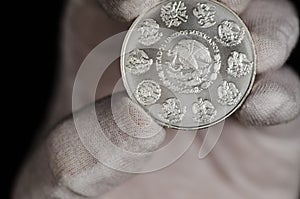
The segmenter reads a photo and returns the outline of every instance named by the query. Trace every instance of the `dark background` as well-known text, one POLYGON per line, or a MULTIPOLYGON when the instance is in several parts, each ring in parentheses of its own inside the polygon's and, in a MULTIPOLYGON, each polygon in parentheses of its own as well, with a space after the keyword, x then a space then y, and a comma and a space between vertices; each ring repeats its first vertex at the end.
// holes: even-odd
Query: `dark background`
MULTIPOLYGON (((13 5, 3 6, 8 12, 2 18, 5 24, 2 24, 4 35, 2 38, 2 50, 4 51, 1 66, 3 70, 1 78, 4 86, 2 98, 4 101, 2 104, 1 112, 4 119, 1 124, 2 128, 1 133, 1 168, 0 187, 1 193, 0 198, 9 198, 13 181, 33 141, 33 138, 44 119, 46 110, 49 105, 49 100, 53 93, 53 85, 57 71, 57 65, 59 57, 59 48, 58 44, 60 32, 60 21, 65 4, 65 0, 53 0, 49 1, 28 1, 12 2, 13 5)), ((299 42, 290 59, 289 63, 299 70, 300 66, 299 63, 300 47, 299 42)), ((295 0, 297 5, 299 11, 299 3, 295 0)))

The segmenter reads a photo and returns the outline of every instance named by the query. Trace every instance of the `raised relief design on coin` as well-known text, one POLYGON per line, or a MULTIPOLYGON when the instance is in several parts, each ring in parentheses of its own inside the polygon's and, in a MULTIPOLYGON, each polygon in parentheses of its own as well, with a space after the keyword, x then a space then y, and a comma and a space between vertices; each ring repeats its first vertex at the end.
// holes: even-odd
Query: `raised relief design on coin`
POLYGON ((149 58, 149 57, 144 51, 139 49, 137 49, 130 51, 125 64, 125 65, 129 72, 130 72, 137 75, 142 74, 148 71, 153 63, 153 60, 149 58))
POLYGON ((193 118, 196 122, 201 123, 206 123, 212 121, 212 119, 216 116, 217 112, 217 111, 213 105, 209 100, 203 99, 200 97, 197 102, 193 103, 192 107, 192 111, 195 116, 193 118))
POLYGON ((218 92, 218 96, 219 98, 218 102, 223 105, 227 105, 229 106, 237 104, 238 102, 241 98, 242 97, 240 92, 234 83, 225 81, 224 80, 223 85, 219 86, 217 92, 218 92))
POLYGON ((245 54, 238 52, 235 51, 231 53, 228 59, 228 64, 227 73, 232 76, 236 78, 238 78, 246 75, 249 74, 252 69, 253 65, 253 62, 249 61, 249 60, 245 54))
POLYGON ((144 45, 147 46, 153 45, 155 43, 160 40, 160 39, 163 35, 159 30, 159 24, 153 19, 145 19, 139 27, 138 30, 139 34, 140 32, 140 36, 138 39, 139 42, 144 45))
POLYGON ((186 106, 182 107, 181 104, 180 100, 176 98, 168 98, 162 105, 162 112, 159 113, 159 115, 163 120, 173 124, 181 122, 186 112, 186 106))
MULTIPOLYGON (((171 59, 170 62, 166 62, 167 66, 166 72, 170 78, 174 79, 176 83, 182 87, 193 87, 207 82, 208 78, 212 65, 212 59, 209 50, 201 43, 195 40, 186 39, 188 40, 182 40, 177 43, 172 50, 168 51, 168 55, 171 59)), ((208 85, 204 87, 208 87, 208 85)))
POLYGON ((235 46, 241 43, 244 38, 245 32, 244 28, 240 27, 236 22, 229 20, 225 20, 221 22, 221 23, 218 27, 218 32, 219 38, 216 39, 221 43, 226 46, 235 46))
POLYGON ((178 2, 170 2, 167 4, 162 6, 161 9, 161 13, 160 15, 163 22, 165 22, 166 26, 170 28, 170 27, 174 26, 177 27, 183 22, 187 22, 188 18, 187 11, 186 12, 187 7, 185 6, 184 2, 180 1, 178 2))
POLYGON ((139 83, 136 89, 135 93, 135 97, 139 103, 140 103, 145 106, 151 105, 157 102, 159 99, 161 95, 161 89, 159 85, 155 82, 151 80, 143 80, 143 81, 139 83))
POLYGON ((194 8, 193 11, 194 16, 198 19, 198 22, 201 28, 208 28, 213 26, 216 24, 215 17, 216 9, 215 11, 215 6, 205 3, 199 3, 198 2, 197 7, 194 8))
POLYGON ((204 89, 208 89, 215 79, 216 81, 221 65, 221 59, 218 48, 214 41, 205 34, 199 31, 188 30, 190 31, 184 31, 177 33, 175 33, 165 40, 170 42, 174 39, 179 37, 183 35, 195 35, 200 37, 211 47, 213 52, 210 52, 209 48, 199 41, 192 39, 183 39, 174 45, 171 49, 165 50, 162 45, 156 57, 156 63, 158 75, 165 86, 172 90, 176 92, 188 94, 196 93, 200 93, 204 89), (166 61, 162 62, 162 57, 163 55, 166 61))

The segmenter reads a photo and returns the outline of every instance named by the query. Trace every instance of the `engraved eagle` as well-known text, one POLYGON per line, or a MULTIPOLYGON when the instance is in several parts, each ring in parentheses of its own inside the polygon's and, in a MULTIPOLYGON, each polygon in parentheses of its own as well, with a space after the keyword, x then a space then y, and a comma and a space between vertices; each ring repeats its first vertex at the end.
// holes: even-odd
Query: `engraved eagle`
POLYGON ((198 41, 190 39, 186 39, 178 42, 173 48, 173 49, 168 52, 168 56, 172 59, 167 63, 168 67, 167 72, 169 76, 177 80, 179 84, 186 86, 193 86, 198 85, 202 83, 208 79, 208 76, 211 72, 211 68, 213 64, 213 60, 212 59, 208 48, 198 41))

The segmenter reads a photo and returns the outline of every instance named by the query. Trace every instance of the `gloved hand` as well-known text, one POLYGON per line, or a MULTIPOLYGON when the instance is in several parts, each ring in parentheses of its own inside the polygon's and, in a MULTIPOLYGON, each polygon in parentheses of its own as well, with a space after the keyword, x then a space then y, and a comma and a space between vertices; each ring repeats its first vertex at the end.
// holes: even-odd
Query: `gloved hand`
MULTIPOLYGON (((131 20, 160 1, 158 0, 92 0, 70 0, 66 8, 63 24, 62 53, 63 57, 59 83, 45 129, 46 134, 41 136, 35 149, 24 166, 16 183, 13 197, 17 199, 70 198, 199 198, 252 198, 293 199, 298 195, 300 163, 300 120, 298 116, 300 111, 300 82, 296 74, 288 67, 284 65, 297 41, 299 32, 299 24, 295 10, 288 0, 221 0, 240 15, 251 31, 257 51, 258 61, 258 76, 251 94, 237 114, 226 122, 220 140, 209 156, 202 160, 197 160, 197 154, 202 138, 201 132, 192 146, 182 158, 168 168, 152 173, 139 175, 128 181, 134 174, 124 173, 106 167, 94 157, 82 143, 75 128, 73 118, 65 116, 71 112, 71 94, 76 73, 85 56, 98 44, 109 36, 127 29, 131 23, 123 22, 131 20)), ((119 114, 128 132, 121 131, 112 117, 110 97, 102 98, 110 93, 114 84, 119 78, 119 66, 116 61, 106 72, 100 83, 106 84, 97 94, 96 108, 98 120, 104 127, 103 132, 114 144, 123 149, 135 152, 150 152, 158 148, 165 138, 165 131, 155 124, 147 114, 127 98, 125 94, 120 94, 118 102, 114 105, 120 110, 119 114), (151 138, 141 139, 134 138, 130 135, 142 135, 154 134, 151 138), (152 132, 145 131, 151 125, 152 132)), ((132 161, 118 154, 103 154, 102 146, 92 145, 99 155, 103 155, 106 159, 125 164, 132 161)), ((137 158, 133 167, 142 167, 150 157, 146 155, 137 158)), ((79 115, 88 118, 91 110, 88 106, 79 111, 79 115)), ((80 96, 84 105, 86 87, 84 87, 80 96)), ((95 127, 87 125, 90 120, 86 119, 86 130, 90 131, 95 127)))

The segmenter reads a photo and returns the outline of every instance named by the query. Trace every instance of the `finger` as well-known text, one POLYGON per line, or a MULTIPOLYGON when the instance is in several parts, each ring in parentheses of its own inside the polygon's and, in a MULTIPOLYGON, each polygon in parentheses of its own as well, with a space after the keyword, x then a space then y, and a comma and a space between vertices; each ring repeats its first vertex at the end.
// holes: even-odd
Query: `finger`
POLYGON ((246 8, 251 0, 217 0, 223 3, 233 10, 234 11, 239 14, 243 12, 246 8))
POLYGON ((114 164, 131 166, 137 168, 141 167, 150 155, 144 155, 139 152, 150 152, 157 148, 164 139, 165 133, 163 129, 153 122, 149 116, 139 107, 133 103, 124 95, 118 95, 119 101, 113 105, 118 111, 118 117, 127 119, 118 120, 124 123, 120 125, 126 128, 128 132, 123 132, 119 127, 114 120, 111 108, 111 99, 107 98, 96 104, 97 115, 99 122, 103 128, 101 129, 90 123, 91 109, 88 107, 78 113, 80 118, 84 118, 85 137, 80 139, 79 133, 76 129, 72 118, 68 118, 61 123, 53 130, 48 138, 46 143, 42 143, 38 150, 34 154, 24 169, 18 181, 14 197, 19 199, 28 198, 32 199, 51 198, 77 198, 96 197, 103 194, 115 186, 134 175, 118 171, 104 165, 94 156, 90 152, 91 147, 93 147, 102 158, 114 164), (123 150, 130 151, 138 154, 134 160, 120 154, 107 154, 102 151, 104 146, 99 141, 93 139, 90 133, 91 132, 97 135, 103 132, 115 146, 123 150), (93 146, 86 146, 84 139, 87 139, 93 146), (154 133, 151 138, 147 129, 151 129, 154 133), (143 139, 137 138, 139 136, 144 137, 143 139))
POLYGON ((297 41, 299 33, 299 23, 296 12, 293 5, 287 0, 253 0, 249 5, 246 10, 241 16, 249 28, 253 38, 257 52, 257 72, 261 73, 270 69, 275 69, 281 67, 285 63, 289 56, 297 41))
MULTIPOLYGON (((62 22, 62 32, 60 45, 61 47, 61 60, 58 68, 59 72, 59 76, 56 82, 58 84, 53 96, 51 108, 49 108, 48 118, 43 127, 47 129, 52 128, 57 122, 67 115, 71 113, 72 109, 72 94, 75 78, 80 67, 87 56, 97 45, 114 35, 126 30, 128 27, 128 23, 121 23, 112 19, 99 7, 99 3, 95 0, 71 0, 67 2, 64 15, 62 22)), ((114 87, 115 83, 107 83, 97 94, 96 99, 100 99, 110 94, 114 87)), ((112 77, 109 82, 114 82, 118 80, 118 75, 117 77, 119 67, 115 65, 118 62, 114 62, 108 71, 113 71, 104 76, 112 77)), ((87 104, 91 102, 86 99, 86 90, 89 88, 85 88, 81 94, 83 100, 85 100, 82 104, 87 104)), ((106 66, 103 65, 102 68, 106 66)))
POLYGON ((161 2, 165 0, 98 0, 100 4, 104 9, 107 13, 108 15, 121 21, 130 21, 138 16, 142 13, 146 12, 148 9, 161 2))
POLYGON ((263 74, 259 76, 257 81, 254 86, 253 91, 237 114, 237 118, 244 123, 249 125, 260 126, 264 126, 273 125, 281 123, 288 122, 292 120, 298 116, 300 112, 300 82, 298 76, 290 69, 285 67, 277 71, 268 72, 267 74, 263 74))

